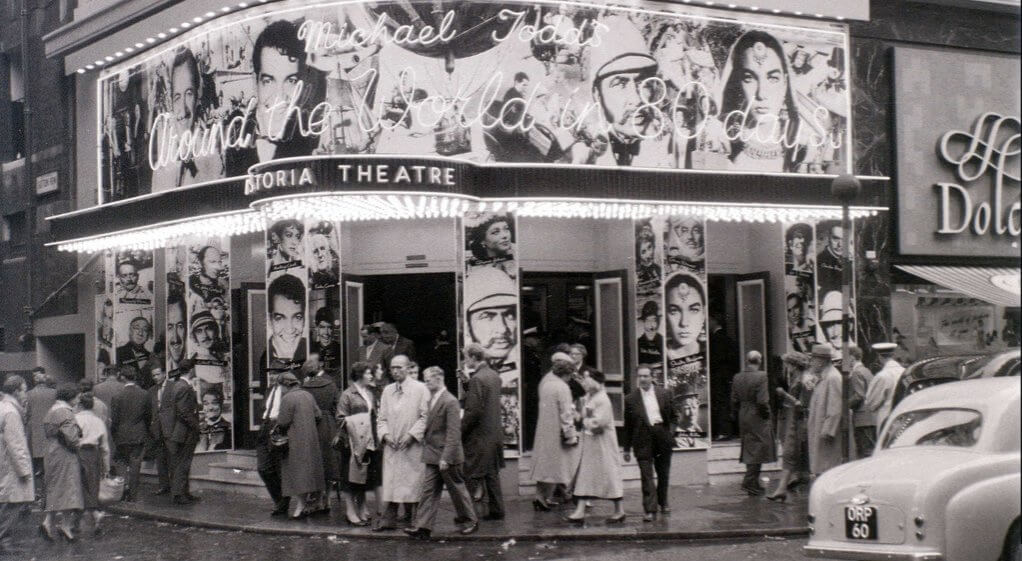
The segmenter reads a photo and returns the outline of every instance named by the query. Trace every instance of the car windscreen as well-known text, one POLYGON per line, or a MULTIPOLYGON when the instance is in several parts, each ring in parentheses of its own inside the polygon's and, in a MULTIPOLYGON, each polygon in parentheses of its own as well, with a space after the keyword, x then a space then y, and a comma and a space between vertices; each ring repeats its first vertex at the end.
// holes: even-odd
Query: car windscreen
POLYGON ((953 408, 937 408, 916 410, 902 413, 892 421, 881 442, 882 449, 918 446, 936 446, 971 447, 979 440, 983 416, 976 410, 953 408))

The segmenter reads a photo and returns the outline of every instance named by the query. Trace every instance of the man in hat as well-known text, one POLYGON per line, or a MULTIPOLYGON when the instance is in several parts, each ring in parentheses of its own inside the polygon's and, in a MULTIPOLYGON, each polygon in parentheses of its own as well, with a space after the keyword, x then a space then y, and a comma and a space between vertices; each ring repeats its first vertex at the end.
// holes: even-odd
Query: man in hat
POLYGON ((466 317, 470 342, 481 345, 485 352, 488 362, 499 372, 512 368, 516 357, 518 330, 517 306, 518 296, 514 282, 503 270, 493 267, 483 267, 472 271, 466 279, 465 285, 466 317))
POLYGON ((638 340, 638 364, 651 366, 663 370, 663 354, 664 344, 663 337, 659 330, 661 317, 658 302, 651 300, 644 303, 639 318, 642 323, 643 331, 638 340))
POLYGON ((116 348, 116 360, 118 365, 128 365, 137 366, 143 363, 149 359, 151 353, 145 346, 152 334, 151 325, 149 321, 145 316, 140 315, 132 319, 129 325, 129 341, 123 345, 116 348))
MULTIPOLYGON (((825 342, 829 343, 836 351, 836 358, 840 358, 843 345, 842 332, 842 324, 843 310, 842 294, 838 289, 826 293, 822 299, 820 317, 820 325, 825 337, 825 342)), ((849 309, 850 328, 854 328, 854 305, 850 304, 849 309)))
POLYGON ((842 438, 844 434, 843 419, 842 375, 832 364, 834 350, 829 344, 815 344, 812 349, 810 360, 810 368, 819 380, 812 395, 808 411, 807 429, 810 470, 815 477, 842 463, 842 438))
POLYGON ((602 125, 600 132, 606 131, 610 149, 600 154, 590 154, 596 165, 658 167, 675 167, 676 163, 669 152, 670 140, 670 127, 653 111, 649 102, 660 95, 655 90, 663 87, 663 82, 657 75, 659 68, 657 61, 650 54, 645 40, 635 24, 623 16, 612 16, 603 22, 613 33, 613 40, 602 41, 590 47, 591 84, 593 99, 598 106, 602 125))
POLYGON ((869 385, 873 378, 873 374, 862 362, 863 354, 862 349, 855 345, 851 345, 848 351, 854 362, 850 375, 851 394, 849 400, 849 407, 853 412, 853 434, 857 458, 869 457, 874 450, 876 430, 874 414, 867 407, 865 399, 869 385))
POLYGON ((471 343, 465 346, 463 353, 462 374, 469 377, 465 390, 464 410, 461 425, 461 434, 464 442, 465 466, 465 477, 474 502, 487 504, 488 513, 483 516, 483 520, 502 520, 505 515, 500 482, 500 470, 503 466, 503 435, 500 376, 487 363, 486 350, 479 343, 471 343))
POLYGON ((874 416, 875 427, 878 435, 891 411, 894 393, 900 378, 905 369, 900 363, 893 358, 897 345, 889 342, 875 343, 871 348, 878 354, 878 362, 882 363, 882 368, 874 376, 867 389, 865 400, 866 407, 874 416))

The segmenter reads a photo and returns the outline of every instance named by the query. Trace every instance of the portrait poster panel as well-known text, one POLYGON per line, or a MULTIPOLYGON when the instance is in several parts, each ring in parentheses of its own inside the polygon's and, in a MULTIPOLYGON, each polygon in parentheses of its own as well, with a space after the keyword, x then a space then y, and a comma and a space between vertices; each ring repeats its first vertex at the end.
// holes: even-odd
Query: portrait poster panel
POLYGON ((636 273, 635 283, 636 291, 635 309, 637 312, 635 333, 639 334, 637 338, 637 366, 650 368, 654 380, 661 385, 665 384, 664 371, 664 358, 663 293, 662 289, 664 268, 663 245, 659 242, 664 222, 661 216, 637 219, 633 222, 634 234, 636 273))
POLYGON ((309 352, 317 354, 321 367, 328 373, 337 377, 342 369, 340 340, 341 334, 340 311, 340 256, 339 225, 328 221, 310 221, 305 224, 307 233, 304 239, 305 243, 309 290, 309 331, 310 335, 309 352))
POLYGON ((821 220, 815 224, 816 248, 817 341, 827 342, 837 351, 835 357, 840 355, 842 347, 842 312, 843 308, 842 287, 843 278, 842 249, 845 243, 851 244, 849 248, 849 264, 852 268, 851 275, 849 311, 850 316, 849 331, 849 340, 854 343, 856 339, 854 249, 854 242, 851 231, 844 232, 840 220, 821 220))
POLYGON ((166 303, 165 350, 167 374, 171 376, 178 375, 182 361, 187 357, 187 342, 189 338, 187 301, 186 300, 186 282, 188 278, 188 249, 185 245, 164 249, 167 282, 166 303))
POLYGON ((189 32, 160 52, 109 68, 101 76, 97 159, 103 203, 222 178, 244 176, 251 165, 285 157, 334 154, 394 154, 453 157, 469 161, 808 174, 849 172, 849 110, 847 30, 835 26, 759 16, 761 23, 716 17, 679 5, 658 6, 656 12, 627 7, 473 1, 453 3, 386 1, 363 3, 331 1, 313 5, 289 0, 247 8, 236 20, 189 32))
POLYGON ((186 247, 187 267, 186 297, 188 320, 187 355, 194 368, 193 385, 201 405, 200 436, 195 452, 206 452, 233 449, 233 373, 232 364, 230 288, 230 238, 210 237, 190 240, 186 247))
POLYGON ((814 224, 809 222, 783 223, 784 243, 784 278, 786 325, 786 350, 810 354, 813 342, 816 341, 816 309, 815 272, 816 250, 814 224))
POLYGON ((307 320, 308 272, 304 262, 306 249, 304 241, 306 229, 302 221, 295 219, 284 219, 271 222, 266 230, 267 296, 267 325, 269 334, 266 353, 267 367, 272 370, 284 370, 301 368, 307 358, 309 326, 307 320))
POLYGON ((114 274, 113 281, 113 316, 115 360, 118 365, 129 365, 141 368, 151 356, 154 346, 153 334, 154 304, 153 296, 154 280, 153 251, 125 250, 113 253, 114 274))
POLYGON ((100 373, 105 368, 114 364, 115 350, 114 343, 115 339, 114 328, 114 307, 113 300, 110 295, 104 293, 95 295, 96 341, 96 372, 100 373))
POLYGON ((475 343, 482 346, 486 352, 488 364, 499 374, 502 382, 501 407, 505 449, 517 452, 519 448, 521 415, 520 398, 521 382, 518 316, 519 310, 518 264, 516 249, 516 218, 512 212, 469 212, 464 215, 462 231, 465 265, 462 295, 464 315, 463 327, 464 345, 475 343))
POLYGON ((702 216, 688 215, 669 215, 665 217, 663 232, 665 281, 663 306, 666 328, 666 388, 671 391, 680 418, 675 437, 675 447, 680 448, 705 448, 709 446, 709 388, 707 320, 708 316, 705 252, 705 220, 702 216))

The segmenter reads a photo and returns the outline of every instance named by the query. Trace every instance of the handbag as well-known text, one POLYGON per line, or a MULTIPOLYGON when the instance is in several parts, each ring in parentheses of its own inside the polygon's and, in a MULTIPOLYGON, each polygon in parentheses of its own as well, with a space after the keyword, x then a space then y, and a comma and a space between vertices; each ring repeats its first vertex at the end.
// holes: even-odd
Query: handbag
POLYGON ((279 426, 275 426, 271 431, 269 435, 269 442, 271 450, 279 454, 283 455, 287 453, 289 441, 289 438, 285 431, 279 426))
POLYGON ((122 499, 126 480, 122 477, 102 477, 99 484, 98 501, 102 504, 107 505, 118 502, 122 499))

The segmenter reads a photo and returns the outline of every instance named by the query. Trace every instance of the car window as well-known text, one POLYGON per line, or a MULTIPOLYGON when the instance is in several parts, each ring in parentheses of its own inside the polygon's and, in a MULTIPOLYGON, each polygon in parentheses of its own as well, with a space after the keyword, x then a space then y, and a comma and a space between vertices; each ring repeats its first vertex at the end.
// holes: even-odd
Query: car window
POLYGON ((980 436, 982 421, 982 415, 975 410, 952 408, 912 410, 900 415, 891 422, 882 442, 882 449, 918 446, 936 446, 971 447, 977 442, 980 436))

